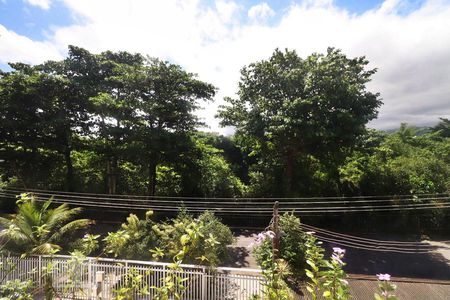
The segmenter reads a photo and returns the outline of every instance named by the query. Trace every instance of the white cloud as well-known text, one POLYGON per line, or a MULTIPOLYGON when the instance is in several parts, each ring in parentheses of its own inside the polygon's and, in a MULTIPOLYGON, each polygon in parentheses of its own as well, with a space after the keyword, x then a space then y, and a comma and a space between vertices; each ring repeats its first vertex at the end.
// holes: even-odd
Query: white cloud
MULTIPOLYGON (((33 62, 64 55, 68 44, 79 45, 95 52, 106 50, 124 50, 143 53, 167 59, 179 64, 220 88, 215 104, 208 104, 205 110, 199 114, 211 125, 211 130, 223 132, 214 116, 223 96, 235 96, 241 67, 257 60, 268 58, 275 47, 295 49, 303 56, 316 52, 324 52, 329 45, 340 48, 350 56, 366 55, 371 66, 380 69, 369 85, 371 90, 380 92, 385 104, 381 109, 379 117, 372 125, 382 129, 398 125, 402 121, 419 124, 432 124, 439 116, 450 117, 449 85, 450 73, 450 2, 430 0, 408 15, 400 12, 406 1, 387 0, 379 7, 361 14, 353 14, 335 6, 331 0, 313 1, 309 0, 277 12, 281 17, 276 25, 270 26, 256 22, 242 22, 245 13, 250 18, 250 10, 246 12, 238 2, 220 0, 209 6, 199 0, 174 1, 116 0, 63 0, 78 21, 75 25, 53 29, 45 42, 36 42, 0 27, 0 62, 11 60, 22 60, 33 62)), ((251 16, 262 18, 264 9, 255 9, 251 16)))
POLYGON ((248 11, 248 17, 253 21, 266 20, 266 19, 275 15, 275 13, 272 9, 266 2, 262 2, 262 3, 252 6, 248 11))
POLYGON ((48 10, 50 8, 51 4, 51 0, 23 0, 27 3, 31 5, 40 7, 41 9, 48 10))
POLYGON ((14 32, 9 30, 0 24, 0 62, 6 63, 9 62, 23 62, 33 64, 39 63, 46 59, 62 59, 63 57, 60 52, 56 49, 54 45, 49 42, 44 42, 34 41, 24 36, 19 35, 14 32))

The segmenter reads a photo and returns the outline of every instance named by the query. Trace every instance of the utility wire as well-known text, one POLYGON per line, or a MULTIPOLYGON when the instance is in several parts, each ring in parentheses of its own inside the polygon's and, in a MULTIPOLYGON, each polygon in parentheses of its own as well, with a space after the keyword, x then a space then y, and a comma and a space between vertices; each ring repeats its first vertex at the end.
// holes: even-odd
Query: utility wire
POLYGON ((318 240, 326 242, 344 246, 346 247, 358 249, 371 251, 386 252, 393 252, 405 254, 427 254, 432 252, 434 251, 424 250, 406 250, 401 248, 391 247, 372 247, 368 246, 358 243, 343 241, 330 238, 323 237, 315 234, 315 235, 318 240))
MULTIPOLYGON (((357 237, 348 235, 341 234, 305 224, 301 224, 305 229, 309 229, 318 232, 315 235, 319 240, 344 246, 354 248, 373 251, 408 253, 428 253, 432 250, 420 249, 404 249, 412 246, 409 244, 402 244, 410 242, 404 242, 382 241, 357 237), (342 239, 337 239, 329 236, 338 236, 342 239), (398 247, 403 246, 403 249, 398 247)), ((97 203, 81 203, 77 202, 54 199, 54 203, 67 204, 76 204, 82 206, 101 208, 115 208, 122 209, 127 208, 147 210, 152 207, 137 206, 133 205, 132 207, 121 207, 126 204, 122 204, 114 203, 114 206, 97 203)), ((178 211, 179 207, 169 208, 165 207, 157 209, 164 211, 178 211)), ((43 202, 47 201, 48 199, 40 197, 36 197, 36 201, 43 202)), ((229 213, 237 214, 242 213, 248 215, 248 212, 244 211, 234 211, 229 213)), ((11 194, 7 195, 9 197, 13 197, 11 194)), ((0 192, 0 195, 5 194, 0 192)), ((223 213, 224 211, 218 211, 223 213)))
POLYGON ((393 198, 430 196, 438 197, 439 196, 443 196, 448 197, 450 194, 448 193, 430 193, 414 194, 392 195, 379 195, 357 196, 341 196, 319 197, 250 197, 202 197, 168 196, 151 196, 129 195, 116 195, 93 193, 68 192, 64 191, 53 191, 41 189, 35 189, 17 188, 17 187, 13 189, 23 192, 28 192, 32 191, 39 192, 55 192, 59 194, 78 195, 104 196, 113 197, 121 197, 151 199, 177 199, 184 200, 182 199, 191 200, 202 199, 223 200, 293 200, 330 199, 328 200, 335 199, 337 200, 342 199, 366 199, 393 198))
POLYGON ((365 238, 351 235, 338 233, 336 232, 323 229, 302 223, 301 226, 307 230, 314 231, 326 236, 331 236, 331 238, 343 238, 341 239, 346 240, 381 246, 394 246, 415 247, 427 247, 429 248, 434 246, 420 242, 413 242, 393 241, 381 240, 365 238))
MULTIPOLYGON (((450 196, 448 197, 439 197, 417 198, 395 199, 381 199, 341 201, 312 201, 294 202, 290 201, 285 203, 291 205, 302 205, 325 204, 343 204, 366 203, 398 202, 413 201, 417 201, 446 200, 450 200, 450 196)), ((87 199, 117 201, 148 203, 169 203, 179 205, 180 201, 155 199, 151 198, 147 199, 139 199, 117 198, 103 197, 81 196, 68 195, 50 192, 48 193, 36 192, 35 195, 56 196, 64 198, 87 199)), ((195 205, 200 204, 206 204, 235 205, 239 204, 252 205, 268 205, 271 210, 274 201, 266 202, 240 202, 240 198, 236 198, 235 201, 230 202, 196 201, 183 201, 185 205, 191 204, 195 205)), ((21 190, 7 189, 3 189, 4 191, 12 193, 21 192, 21 190)), ((341 207, 333 207, 332 208, 338 209, 341 207)), ((364 206, 357 206, 358 208, 362 208, 364 206)), ((388 205, 385 207, 390 207, 393 205, 388 205)), ((341 209, 349 208, 346 206, 341 209)), ((204 198, 196 198, 200 200, 204 198)))
MULTIPOLYGON (((147 210, 149 209, 165 211, 179 211, 180 206, 192 211, 201 212, 207 210, 222 212, 235 213, 271 213, 271 208, 237 207, 215 207, 211 206, 207 207, 190 206, 181 204, 176 206, 159 205, 149 204, 145 206, 127 203, 117 203, 68 199, 61 199, 55 198, 54 203, 64 203, 77 205, 81 206, 119 208, 126 208, 142 210, 147 210)), ((315 207, 311 208, 304 208, 292 207, 279 209, 282 212, 291 212, 299 214, 308 213, 336 213, 359 212, 397 211, 404 210, 440 209, 450 208, 450 203, 445 203, 443 204, 413 204, 390 206, 370 206, 360 207, 356 206, 319 208, 315 207)), ((13 195, 4 193, 2 195, 13 197, 13 195)), ((43 197, 37 197, 43 201, 47 199, 43 197)))
MULTIPOLYGON (((418 203, 416 204, 392 205, 362 206, 349 206, 327 207, 310 207, 306 208, 292 207, 283 207, 281 210, 285 212, 315 212, 313 211, 328 212, 353 211, 368 211, 385 209, 392 210, 396 208, 406 209, 411 208, 416 209, 420 207, 431 208, 440 208, 450 204, 450 203, 418 203)), ((162 205, 154 205, 149 201, 146 206, 139 206, 135 204, 125 203, 118 203, 80 200, 76 199, 66 199, 57 197, 54 199, 63 200, 72 203, 84 203, 104 205, 112 205, 130 207, 141 207, 164 208, 174 208, 179 209, 180 203, 174 205, 176 206, 162 205)), ((235 203, 233 207, 226 207, 220 206, 216 203, 209 203, 217 206, 192 206, 186 205, 185 203, 181 203, 188 208, 199 210, 214 209, 212 210, 249 211, 272 211, 272 208, 268 207, 237 207, 239 203, 235 203)), ((90 198, 96 200, 96 198, 90 198)))

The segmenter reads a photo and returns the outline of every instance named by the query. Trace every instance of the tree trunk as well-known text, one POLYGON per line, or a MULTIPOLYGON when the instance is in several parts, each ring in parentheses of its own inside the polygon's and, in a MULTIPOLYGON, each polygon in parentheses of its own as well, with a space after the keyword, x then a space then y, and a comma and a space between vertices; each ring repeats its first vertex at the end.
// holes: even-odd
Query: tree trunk
POLYGON ((67 145, 64 152, 66 168, 66 190, 70 192, 74 192, 74 174, 73 165, 71 157, 71 146, 67 145))
POLYGON ((107 184, 108 194, 116 194, 117 180, 117 159, 114 155, 107 160, 107 184))
POLYGON ((292 150, 294 149, 288 149, 284 158, 283 182, 283 186, 284 196, 287 197, 293 196, 292 181, 293 181, 295 164, 295 151, 292 150))
POLYGON ((157 175, 157 171, 156 173, 157 167, 157 163, 155 159, 154 159, 150 161, 149 166, 149 178, 148 193, 150 196, 154 196, 156 193, 157 175))

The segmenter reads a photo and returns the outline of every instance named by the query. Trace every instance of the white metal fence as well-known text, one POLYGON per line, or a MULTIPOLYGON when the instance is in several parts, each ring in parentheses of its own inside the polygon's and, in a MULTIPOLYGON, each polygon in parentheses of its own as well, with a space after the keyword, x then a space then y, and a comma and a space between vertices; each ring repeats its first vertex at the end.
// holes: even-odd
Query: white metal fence
MULTIPOLYGON (((1 257, 0 277, 5 281, 17 279, 24 280, 32 280, 37 290, 41 291, 44 284, 44 276, 48 274, 59 297, 65 299, 111 299, 117 289, 127 286, 127 275, 133 272, 142 276, 141 287, 148 287, 149 295, 135 295, 134 299, 152 299, 155 294, 155 290, 149 287, 160 287, 168 271, 166 263, 110 259, 104 258, 88 258, 76 261, 69 256, 56 255, 58 256, 42 256, 21 258, 17 257, 1 257)), ((256 296, 263 298, 263 279, 258 269, 221 268, 210 269, 206 267, 194 265, 182 265, 182 270, 177 274, 187 279, 184 283, 185 289, 182 293, 182 300, 249 300, 256 296)))

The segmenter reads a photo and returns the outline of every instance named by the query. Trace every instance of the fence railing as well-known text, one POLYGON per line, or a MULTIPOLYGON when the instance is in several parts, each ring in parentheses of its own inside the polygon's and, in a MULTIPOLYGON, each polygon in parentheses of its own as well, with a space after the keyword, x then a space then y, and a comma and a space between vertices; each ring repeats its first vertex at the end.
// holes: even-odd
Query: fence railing
MULTIPOLYGON (((55 291, 61 299, 112 299, 116 290, 127 285, 127 277, 132 273, 141 276, 140 287, 148 287, 148 295, 135 295, 135 299, 152 299, 156 293, 155 289, 149 287, 161 287, 168 270, 168 263, 98 258, 89 257, 81 260, 74 259, 69 256, 57 255, 53 256, 38 256, 21 258, 1 256, 0 261, 3 266, 0 270, 0 276, 4 281, 17 279, 24 280, 31 280, 38 291, 43 290, 44 276, 50 276, 55 291)), ((263 300, 263 280, 260 270, 256 269, 227 268, 221 267, 212 269, 203 266, 182 264, 182 270, 177 274, 187 280, 183 283, 186 288, 182 293, 182 300, 248 300, 258 295, 263 300)))

